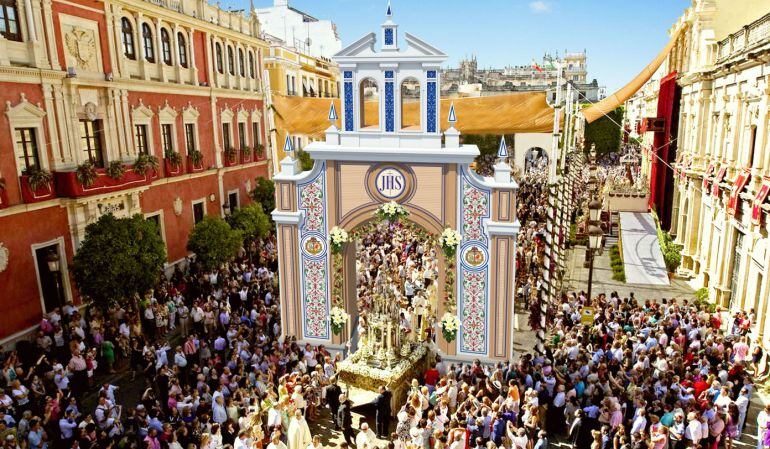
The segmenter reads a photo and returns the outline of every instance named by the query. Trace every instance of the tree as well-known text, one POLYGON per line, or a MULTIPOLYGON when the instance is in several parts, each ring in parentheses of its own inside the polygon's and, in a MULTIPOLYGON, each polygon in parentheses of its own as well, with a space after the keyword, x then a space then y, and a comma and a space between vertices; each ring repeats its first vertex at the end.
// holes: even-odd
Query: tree
POLYGON ((622 123, 624 113, 622 107, 619 107, 608 114, 585 126, 585 147, 586 151, 590 150, 592 144, 596 144, 596 151, 598 155, 602 155, 619 151, 622 137, 620 123, 622 123))
POLYGON ((113 300, 125 300, 131 298, 137 293, 141 294, 156 286, 161 270, 166 259, 165 245, 155 222, 146 220, 140 214, 129 218, 116 218, 110 214, 102 216, 98 221, 87 226, 85 238, 73 261, 73 275, 81 294, 100 304, 104 305, 113 300))
POLYGON ((311 157, 310 154, 303 150, 297 150, 297 158, 300 162, 301 168, 304 171, 312 170, 314 165, 314 161, 311 157))
POLYGON ((463 135, 463 144, 470 144, 475 145, 480 149, 480 154, 475 158, 476 168, 476 172, 482 175, 491 175, 493 172, 493 166, 496 159, 500 141, 500 135, 485 134, 483 135, 463 135))
POLYGON ((275 186, 273 181, 266 178, 260 177, 256 179, 256 187, 249 193, 253 201, 260 204, 265 214, 271 219, 271 214, 275 207, 275 186))
POLYGON ((270 232, 272 225, 267 215, 263 210, 261 206, 253 203, 234 211, 227 220, 233 230, 240 231, 244 239, 249 242, 259 238, 266 237, 270 232))
POLYGON ((233 258, 238 252, 243 242, 241 231, 233 230, 229 224, 221 218, 208 216, 198 223, 197 223, 190 234, 187 245, 187 249, 195 253, 197 261, 202 265, 204 269, 209 269, 219 267, 225 262, 233 258))

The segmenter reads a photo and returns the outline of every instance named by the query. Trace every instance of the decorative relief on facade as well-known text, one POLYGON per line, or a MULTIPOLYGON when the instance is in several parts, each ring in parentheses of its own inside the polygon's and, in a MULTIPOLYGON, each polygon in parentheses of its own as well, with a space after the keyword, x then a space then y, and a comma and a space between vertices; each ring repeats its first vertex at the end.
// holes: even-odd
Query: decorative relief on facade
POLYGON ((427 132, 436 132, 437 128, 436 118, 437 102, 437 96, 436 81, 429 81, 427 84, 427 132))
POLYGON ((463 176, 462 183, 462 230, 463 236, 465 241, 476 240, 487 242, 487 238, 484 232, 482 220, 490 216, 489 203, 489 192, 485 192, 471 184, 467 177, 463 176))
POLYGON ((181 216, 181 215, 183 211, 183 203, 182 199, 178 196, 174 199, 173 204, 173 209, 176 216, 181 216))
POLYGON ((8 266, 9 262, 9 251, 7 247, 1 242, 0 243, 0 272, 2 272, 6 270, 8 266))
POLYGON ((480 272, 475 272, 463 271, 462 278, 462 284, 463 294, 461 298, 461 314, 460 319, 462 323, 460 343, 461 352, 472 353, 486 353, 486 337, 487 333, 486 324, 487 318, 486 277, 486 271, 480 272))
POLYGON ((325 188, 326 190, 325 165, 323 163, 318 173, 307 183, 298 185, 298 209, 304 212, 304 219, 300 226, 299 232, 300 242, 300 255, 302 263, 302 297, 304 314, 304 336, 308 338, 327 339, 331 338, 328 320, 329 312, 328 276, 329 268, 328 255, 326 243, 328 239, 325 188))
POLYGON ((352 82, 346 81, 344 84, 344 90, 345 112, 345 131, 354 131, 353 103, 353 87, 352 82))
POLYGON ((394 45, 394 32, 393 28, 386 28, 384 31, 384 44, 388 46, 390 46, 394 45))
POLYGON ((386 132, 395 132, 395 113, 394 90, 394 83, 391 81, 385 81, 385 126, 386 132))
POLYGON ((65 41, 68 60, 73 61, 75 67, 90 71, 99 71, 96 55, 96 43, 92 31, 76 27, 73 27, 70 31, 65 34, 65 41))

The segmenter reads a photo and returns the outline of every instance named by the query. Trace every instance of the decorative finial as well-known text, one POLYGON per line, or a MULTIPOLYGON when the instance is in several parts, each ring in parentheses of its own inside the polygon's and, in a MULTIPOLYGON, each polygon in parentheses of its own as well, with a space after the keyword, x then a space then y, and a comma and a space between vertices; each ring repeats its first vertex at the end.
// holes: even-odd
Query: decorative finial
POLYGON ((339 119, 338 118, 338 117, 334 103, 335 102, 331 102, 328 116, 328 120, 334 125, 334 122, 339 119))
POLYGON ((509 155, 504 135, 503 137, 502 135, 498 151, 497 157, 502 160, 506 159, 509 155))
POLYGON ((287 133, 286 137, 285 144, 283 148, 284 152, 288 155, 293 157, 293 154, 294 150, 292 142, 290 137, 287 133))
POLYGON ((452 127, 457 121, 457 119, 453 101, 450 105, 450 107, 448 117, 448 121, 451 125, 452 127))
POLYGON ((386 14, 388 17, 392 17, 392 12, 391 3, 392 2, 388 1, 388 5, 386 14))

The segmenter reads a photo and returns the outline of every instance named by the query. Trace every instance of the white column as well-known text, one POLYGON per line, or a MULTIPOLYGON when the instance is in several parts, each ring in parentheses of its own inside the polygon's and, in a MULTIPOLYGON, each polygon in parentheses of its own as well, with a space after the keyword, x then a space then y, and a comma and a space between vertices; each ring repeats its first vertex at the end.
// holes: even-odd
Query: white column
POLYGON ((161 21, 158 19, 152 19, 155 26, 156 56, 156 61, 158 73, 158 76, 161 82, 166 82, 167 78, 165 74, 165 64, 163 60, 163 48, 161 36, 161 29, 162 31, 161 21))

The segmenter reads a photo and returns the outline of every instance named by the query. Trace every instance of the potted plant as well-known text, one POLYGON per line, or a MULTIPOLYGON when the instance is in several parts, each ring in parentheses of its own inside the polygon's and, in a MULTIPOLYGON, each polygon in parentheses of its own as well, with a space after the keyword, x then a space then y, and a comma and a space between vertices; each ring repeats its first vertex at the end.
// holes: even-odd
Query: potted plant
POLYGON ((115 180, 119 180, 125 175, 126 171, 126 166, 120 161, 111 161, 105 170, 105 173, 111 178, 115 180))
POLYGON ((53 181, 53 175, 50 171, 34 166, 22 171, 21 182, 21 190, 22 198, 25 203, 31 203, 44 200, 54 196, 53 181))
POLYGON ((172 150, 168 150, 164 152, 164 165, 165 171, 167 176, 171 176, 179 174, 181 170, 182 158, 181 154, 172 150))
POLYGON ((32 167, 24 172, 27 177, 27 183, 32 191, 37 191, 43 188, 49 188, 53 178, 52 174, 48 171, 37 167, 32 167))
POLYGON ((260 143, 258 143, 254 148, 254 152, 256 156, 257 159, 259 159, 263 157, 264 151, 264 145, 260 143))
POLYGON ((98 177, 98 173, 94 165, 91 161, 87 161, 77 167, 76 172, 76 178, 79 183, 84 187, 88 187, 92 186, 98 177))
POLYGON ((223 152, 225 157, 225 165, 228 166, 234 165, 237 161, 238 155, 237 149, 236 149, 232 147, 226 147, 223 152))
POLYGON ((149 155, 143 153, 137 157, 133 166, 133 171, 137 174, 143 176, 150 170, 157 172, 159 167, 159 162, 158 158, 153 155, 149 155))
POLYGON ((198 150, 192 150, 188 155, 188 170, 192 172, 197 171, 201 171, 203 168, 202 164, 203 162, 203 154, 198 150))
POLYGON ((251 161, 252 149, 248 146, 244 146, 240 148, 241 157, 241 161, 242 163, 249 162, 251 161))

